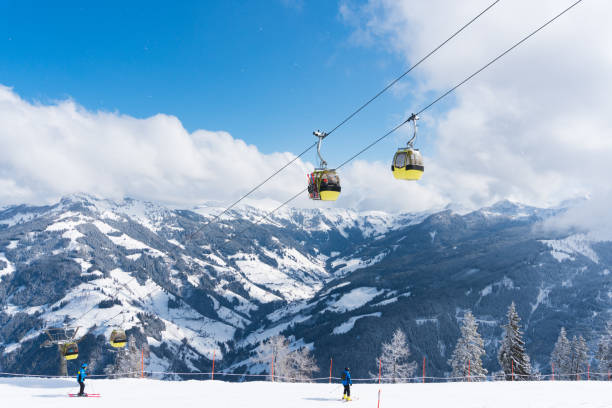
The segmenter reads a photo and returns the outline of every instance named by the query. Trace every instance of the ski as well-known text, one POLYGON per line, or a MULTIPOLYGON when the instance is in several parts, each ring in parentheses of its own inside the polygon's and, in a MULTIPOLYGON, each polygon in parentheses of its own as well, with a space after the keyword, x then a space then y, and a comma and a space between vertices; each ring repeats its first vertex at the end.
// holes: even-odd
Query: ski
POLYGON ((70 394, 67 395, 70 397, 100 397, 102 396, 98 393, 91 393, 87 394, 87 393, 83 395, 75 394, 70 393, 70 394))

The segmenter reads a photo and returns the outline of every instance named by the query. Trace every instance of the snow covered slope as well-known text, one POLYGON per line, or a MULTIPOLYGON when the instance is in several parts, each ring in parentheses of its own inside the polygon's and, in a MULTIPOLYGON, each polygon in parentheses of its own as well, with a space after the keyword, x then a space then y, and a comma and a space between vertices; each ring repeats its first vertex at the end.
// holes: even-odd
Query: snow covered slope
MULTIPOLYGON (((100 393, 102 397, 82 399, 67 397, 68 392, 78 392, 77 382, 60 379, 41 379, 27 378, 11 379, 1 378, 0 383, 0 393, 4 405, 12 407, 36 407, 61 408, 85 405, 95 407, 124 406, 143 406, 149 408, 184 407, 265 408, 327 408, 341 404, 341 386, 324 384, 274 383, 268 382, 230 383, 219 381, 192 381, 176 382, 142 379, 88 380, 86 391, 100 393)), ((612 385, 608 382, 514 382, 415 384, 354 385, 352 392, 356 399, 350 402, 351 407, 378 407, 378 392, 380 388, 380 408, 418 407, 441 408, 465 408, 484 407, 507 408, 526 407, 549 408, 609 408, 612 404, 612 385)))
MULTIPOLYGON (((221 361, 237 333, 257 323, 261 307, 268 310, 271 304, 284 304, 312 298, 327 282, 346 272, 329 267, 331 260, 357 250, 356 244, 363 243, 373 236, 379 236, 412 218, 408 215, 396 216, 379 213, 358 214, 352 211, 286 210, 261 225, 248 228, 266 213, 250 207, 232 211, 218 223, 206 225, 218 209, 199 210, 203 215, 188 211, 174 210, 152 203, 129 199, 117 202, 80 193, 63 198, 58 204, 43 207, 15 206, 0 211, 0 363, 17 371, 33 365, 52 374, 54 362, 40 361, 49 350, 33 353, 43 340, 42 328, 65 325, 78 326, 86 341, 101 344, 114 328, 120 327, 150 346, 161 370, 177 365, 188 371, 204 370, 211 364, 213 353, 221 361), (178 352, 187 346, 188 352, 178 352)), ((80 353, 104 366, 113 355, 84 346, 80 353)))
MULTIPOLYGON (((398 327, 405 330, 417 361, 426 355, 433 374, 444 375, 449 369, 447 362, 458 334, 458 325, 467 308, 475 314, 485 341, 487 369, 497 370, 496 352, 501 332, 500 324, 509 303, 514 300, 525 325, 527 348, 536 367, 548 371, 548 355, 561 325, 565 325, 570 335, 584 335, 593 350, 599 330, 612 313, 612 243, 588 240, 585 234, 546 232, 536 228, 539 222, 563 210, 534 208, 506 201, 480 210, 461 214, 450 210, 421 214, 391 214, 334 209, 284 209, 259 225, 252 225, 266 213, 250 206, 231 211, 218 222, 206 225, 221 209, 207 207, 188 211, 130 199, 112 201, 77 193, 54 205, 39 207, 20 205, 0 210, 0 370, 25 373, 58 374, 57 350, 39 348, 44 339, 42 328, 66 325, 81 327, 80 355, 99 373, 116 359, 106 340, 112 328, 121 327, 134 337, 137 347, 149 348, 151 370, 191 372, 210 371, 214 354, 217 366, 230 367, 241 373, 262 370, 251 362, 253 347, 270 336, 284 333, 294 344, 311 346, 323 371, 330 356, 352 366, 357 374, 367 376, 383 341, 398 327)), ((75 362, 68 362, 72 372, 75 362)))
MULTIPOLYGON (((311 346, 318 361, 328 362, 330 356, 353 368, 355 374, 364 377, 376 370, 376 360, 383 342, 389 341, 395 329, 400 328, 406 333, 415 362, 427 358, 430 372, 443 376, 451 370, 447 363, 455 345, 464 313, 469 309, 475 315, 485 342, 486 355, 482 361, 489 372, 499 371, 497 356, 507 307, 514 301, 521 317, 529 354, 535 368, 546 374, 550 373, 549 357, 562 325, 574 336, 584 336, 589 344, 589 355, 594 356, 605 322, 612 319, 612 243, 594 241, 574 232, 543 231, 537 225, 560 210, 536 209, 504 201, 494 206, 462 215, 448 210, 433 214, 420 222, 388 232, 382 237, 358 246, 349 260, 340 255, 328 264, 341 275, 311 299, 282 307, 269 314, 257 330, 260 335, 281 333, 311 346), (344 272, 359 260, 365 260, 359 269, 344 272)), ((249 347, 245 342, 238 342, 239 346, 249 347)))

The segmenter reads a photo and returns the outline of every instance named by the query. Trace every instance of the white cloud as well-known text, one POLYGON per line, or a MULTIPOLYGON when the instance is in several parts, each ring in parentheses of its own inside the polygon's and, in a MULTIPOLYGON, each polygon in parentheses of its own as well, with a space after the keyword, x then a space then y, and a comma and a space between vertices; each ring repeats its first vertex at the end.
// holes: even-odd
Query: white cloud
POLYGON ((390 169, 391 163, 391 157, 389 163, 356 161, 345 171, 341 172, 342 180, 342 194, 337 206, 392 212, 401 211, 424 211, 436 207, 441 207, 448 202, 436 189, 424 183, 394 180, 390 169))
MULTIPOLYGON (((434 144, 433 155, 425 157, 426 173, 418 184, 393 180, 388 163, 356 161, 340 170, 343 192, 337 203, 310 203, 305 194, 290 205, 351 207, 361 210, 418 211, 451 203, 472 208, 506 198, 534 205, 549 205, 574 196, 593 193, 594 200, 607 200, 612 170, 612 99, 612 27, 608 22, 612 4, 590 0, 583 3, 464 86, 445 102, 446 110, 440 114, 433 110, 422 115, 422 133, 434 144)), ((82 191, 115 198, 129 196, 185 206, 211 201, 226 206, 294 157, 291 153, 265 154, 224 132, 205 131, 187 132, 176 117, 160 114, 142 120, 118 113, 88 111, 69 100, 47 105, 28 103, 8 88, 0 86, 0 204, 53 201, 63 194, 82 191)), ((395 97, 411 96, 405 112, 388 112, 392 117, 414 110, 455 84, 569 4, 555 0, 538 1, 502 1, 412 74, 416 88, 403 88, 395 97)), ((365 46, 384 47, 413 63, 489 4, 492 0, 470 0, 462 1, 372 0, 358 4, 348 1, 340 4, 340 16, 354 28, 353 42, 365 46)), ((249 203, 273 207, 305 187, 307 171, 313 164, 298 161, 253 195, 249 203)))
POLYGON ((585 233, 588 239, 596 241, 612 241, 612 218, 610 215, 610 204, 612 201, 612 192, 608 190, 574 204, 570 209, 556 217, 547 220, 542 226, 545 231, 556 231, 585 233))
MULTIPOLYGON (((61 195, 84 192, 107 198, 121 198, 126 196, 180 206, 192 206, 205 203, 226 207, 294 157, 291 153, 262 154, 256 147, 235 139, 229 133, 200 130, 188 133, 176 117, 160 114, 142 120, 117 113, 88 111, 71 100, 62 101, 49 105, 33 104, 22 99, 8 87, 0 88, 0 204, 55 202, 61 195)), ((380 209, 390 211, 420 211, 443 203, 441 196, 414 183, 404 183, 394 180, 387 164, 357 161, 340 170, 343 191, 340 199, 334 203, 311 202, 305 193, 289 205, 299 207, 349 207, 361 210, 380 209)), ((306 187, 306 174, 314 165, 298 160, 244 202, 271 209, 306 187)))
MULTIPOLYGON (((612 4, 599 1, 585 1, 463 86, 445 102, 449 108, 440 115, 433 110, 425 112, 422 117, 438 115, 427 130, 435 144, 434 156, 429 158, 424 187, 455 203, 475 207, 505 198, 536 205, 550 205, 571 197, 592 193, 594 198, 609 197, 609 178, 612 173, 612 98, 612 26, 608 23, 612 4)), ((543 1, 515 0, 502 1, 413 72, 417 86, 411 93, 417 106, 409 107, 415 110, 463 79, 573 2, 550 0, 543 1)), ((473 0, 458 2, 446 0, 419 1, 415 0, 370 0, 363 5, 348 1, 341 4, 340 13, 346 23, 354 27, 353 41, 364 46, 381 46, 406 58, 406 66, 415 62, 489 4, 492 0, 473 0)))
MULTIPOLYGON (((117 113, 91 112, 69 100, 50 105, 33 104, 23 100, 9 88, 0 87, 0 200, 3 204, 27 202, 34 203, 55 201, 61 195, 77 192, 86 192, 112 198, 128 196, 181 205, 196 204, 208 200, 224 203, 237 198, 268 175, 295 156, 290 153, 261 154, 257 148, 235 139, 225 132, 213 132, 201 130, 189 134, 176 117, 160 114, 144 119, 138 119, 117 113)), ((308 164, 298 161, 253 197, 283 200, 296 190, 295 183, 304 183, 308 164)))

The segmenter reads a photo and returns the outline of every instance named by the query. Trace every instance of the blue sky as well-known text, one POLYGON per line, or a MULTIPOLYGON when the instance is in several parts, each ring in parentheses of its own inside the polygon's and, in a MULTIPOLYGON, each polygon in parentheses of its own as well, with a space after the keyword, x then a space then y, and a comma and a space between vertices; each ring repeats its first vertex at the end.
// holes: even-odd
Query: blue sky
MULTIPOLYGON (((186 207, 203 203, 228 205, 291 159, 282 152, 298 153, 315 141, 313 129, 331 130, 344 117, 493 2, 489 0, 312 0, 272 0, 262 1, 94 2, 2 1, 0 9, 0 204, 53 202, 66 193, 85 192, 111 198, 128 196, 186 207)), ((425 156, 425 174, 418 183, 398 182, 388 168, 395 149, 406 142, 411 129, 393 135, 341 170, 342 194, 336 203, 311 203, 305 195, 291 203, 296 207, 331 206, 361 210, 420 211, 452 205, 473 209, 505 199, 543 206, 586 195, 599 196, 607 206, 612 147, 609 142, 612 83, 612 54, 604 44, 612 42, 612 27, 607 19, 612 5, 585 1, 461 87, 422 116, 418 144, 425 156)), ((324 155, 332 168, 469 75, 570 4, 573 0, 503 0, 325 142, 324 155)), ((250 205, 274 207, 305 188, 307 175, 316 159, 314 150, 250 197, 250 205)))
MULTIPOLYGON (((264 153, 279 151, 299 152, 314 139, 311 130, 332 128, 349 112, 375 93, 387 82, 407 68, 405 59, 383 46, 361 46, 351 40, 352 29, 341 19, 338 2, 326 0, 298 2, 272 1, 184 1, 170 3, 159 1, 104 2, 104 7, 79 1, 55 3, 36 1, 7 1, 0 6, 0 82, 27 100, 48 103, 69 97, 90 110, 105 110, 140 117, 163 113, 177 116, 188 131, 203 129, 228 131, 235 137, 256 145, 264 153)), ((409 99, 388 93, 325 143, 330 166, 342 160, 395 124, 405 112, 415 108, 409 99)), ((397 141, 390 140, 364 157, 389 161, 397 141)))

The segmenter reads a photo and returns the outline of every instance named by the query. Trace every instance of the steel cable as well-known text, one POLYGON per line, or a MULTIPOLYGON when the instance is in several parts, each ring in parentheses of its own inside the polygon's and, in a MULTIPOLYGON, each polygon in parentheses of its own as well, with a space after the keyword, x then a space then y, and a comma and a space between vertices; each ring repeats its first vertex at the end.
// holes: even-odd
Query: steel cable
MULTIPOLYGON (((488 6, 451 35, 431 51, 419 60, 408 69, 388 84, 380 91, 350 114, 327 133, 327 137, 332 134, 355 116, 407 75, 413 70, 430 57, 473 23, 484 14, 502 0, 496 0, 488 6)), ((309 146, 301 153, 272 174, 239 198, 210 220, 201 226, 194 232, 187 237, 186 242, 190 241, 207 226, 217 221, 221 216, 225 214, 243 200, 261 187, 274 177, 309 151, 316 146, 317 142, 309 146)))

